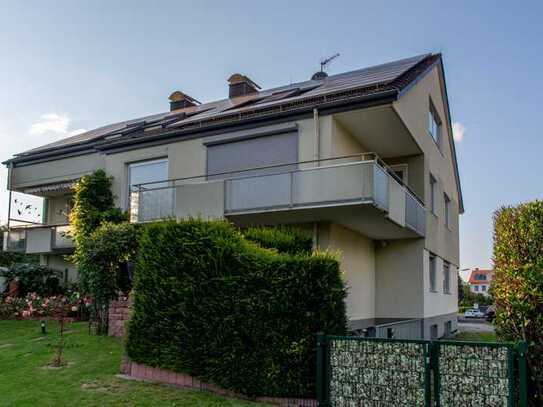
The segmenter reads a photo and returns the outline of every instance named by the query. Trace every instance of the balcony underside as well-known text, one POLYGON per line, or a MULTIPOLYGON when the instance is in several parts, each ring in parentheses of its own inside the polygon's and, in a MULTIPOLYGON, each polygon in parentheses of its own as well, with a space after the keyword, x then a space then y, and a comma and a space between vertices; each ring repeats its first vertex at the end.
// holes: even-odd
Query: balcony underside
POLYGON ((372 239, 381 240, 412 238, 417 238, 421 235, 412 230, 398 225, 386 217, 386 213, 376 207, 370 202, 367 203, 354 203, 330 206, 269 210, 265 212, 252 212, 233 214, 225 216, 237 226, 243 227, 255 225, 270 226, 285 224, 297 224, 315 222, 329 222, 336 223, 360 233, 372 239))

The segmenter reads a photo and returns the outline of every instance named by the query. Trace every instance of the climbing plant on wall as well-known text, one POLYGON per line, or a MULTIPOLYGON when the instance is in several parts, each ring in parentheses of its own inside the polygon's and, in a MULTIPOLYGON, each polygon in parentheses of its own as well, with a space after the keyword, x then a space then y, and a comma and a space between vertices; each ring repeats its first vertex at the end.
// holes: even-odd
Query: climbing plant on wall
POLYGON ((114 196, 111 190, 112 184, 112 177, 108 177, 103 170, 98 170, 93 173, 82 177, 75 185, 74 204, 70 217, 71 234, 75 241, 76 247, 72 260, 77 266, 82 290, 92 298, 91 318, 96 324, 96 333, 107 333, 107 312, 109 301, 116 298, 122 286, 121 270, 123 265, 129 260, 133 245, 137 245, 137 239, 134 235, 136 229, 127 223, 127 214, 114 206, 114 196), (114 226, 122 222, 123 226, 114 226))

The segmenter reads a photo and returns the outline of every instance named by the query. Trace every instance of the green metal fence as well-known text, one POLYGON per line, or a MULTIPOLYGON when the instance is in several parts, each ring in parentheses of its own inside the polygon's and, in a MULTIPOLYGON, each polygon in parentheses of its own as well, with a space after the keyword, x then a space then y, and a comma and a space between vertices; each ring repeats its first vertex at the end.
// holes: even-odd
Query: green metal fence
POLYGON ((527 385, 525 352, 526 344, 435 341, 327 336, 317 335, 317 400, 319 406, 341 407, 345 406, 384 407, 392 406, 427 407, 526 407, 527 385))

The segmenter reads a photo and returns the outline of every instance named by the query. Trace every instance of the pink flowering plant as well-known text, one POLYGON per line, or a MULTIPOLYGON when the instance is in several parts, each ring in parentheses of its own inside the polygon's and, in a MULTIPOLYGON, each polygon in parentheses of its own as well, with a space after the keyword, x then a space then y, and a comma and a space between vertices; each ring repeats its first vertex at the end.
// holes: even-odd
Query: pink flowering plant
POLYGON ((81 319, 88 314, 87 309, 91 303, 89 297, 83 297, 76 291, 70 291, 63 295, 45 296, 41 296, 34 292, 27 294, 24 298, 6 296, 3 300, 0 300, 0 319, 34 319, 51 318, 55 319, 55 315, 58 314, 59 307, 64 307, 64 317, 68 317, 76 319, 81 319))

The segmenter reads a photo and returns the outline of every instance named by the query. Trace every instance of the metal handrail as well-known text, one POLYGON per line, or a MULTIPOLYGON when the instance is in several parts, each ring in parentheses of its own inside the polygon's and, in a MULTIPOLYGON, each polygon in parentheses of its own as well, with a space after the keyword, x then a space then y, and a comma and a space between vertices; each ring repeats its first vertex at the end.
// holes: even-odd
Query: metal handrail
POLYGON ((9 229, 10 230, 25 230, 30 229, 51 228, 63 226, 70 226, 70 223, 56 223, 52 224, 40 224, 20 225, 11 225, 9 229))
POLYGON ((396 175, 389 165, 384 162, 375 152, 364 153, 349 155, 313 160, 309 160, 285 163, 266 166, 254 167, 240 170, 198 175, 196 176, 174 178, 155 181, 151 181, 132 185, 133 190, 130 192, 137 192, 174 188, 177 181, 186 181, 218 176, 227 175, 247 173, 252 171, 265 170, 296 165, 312 164, 330 161, 334 161, 352 158, 360 158, 361 162, 368 161, 375 161, 379 165, 384 168, 389 175, 397 182, 425 208, 423 200, 419 198, 417 194, 396 175), (174 184, 155 188, 144 188, 145 185, 156 185, 164 183, 172 183, 174 184), (366 157, 371 157, 370 160, 367 160, 366 157))

